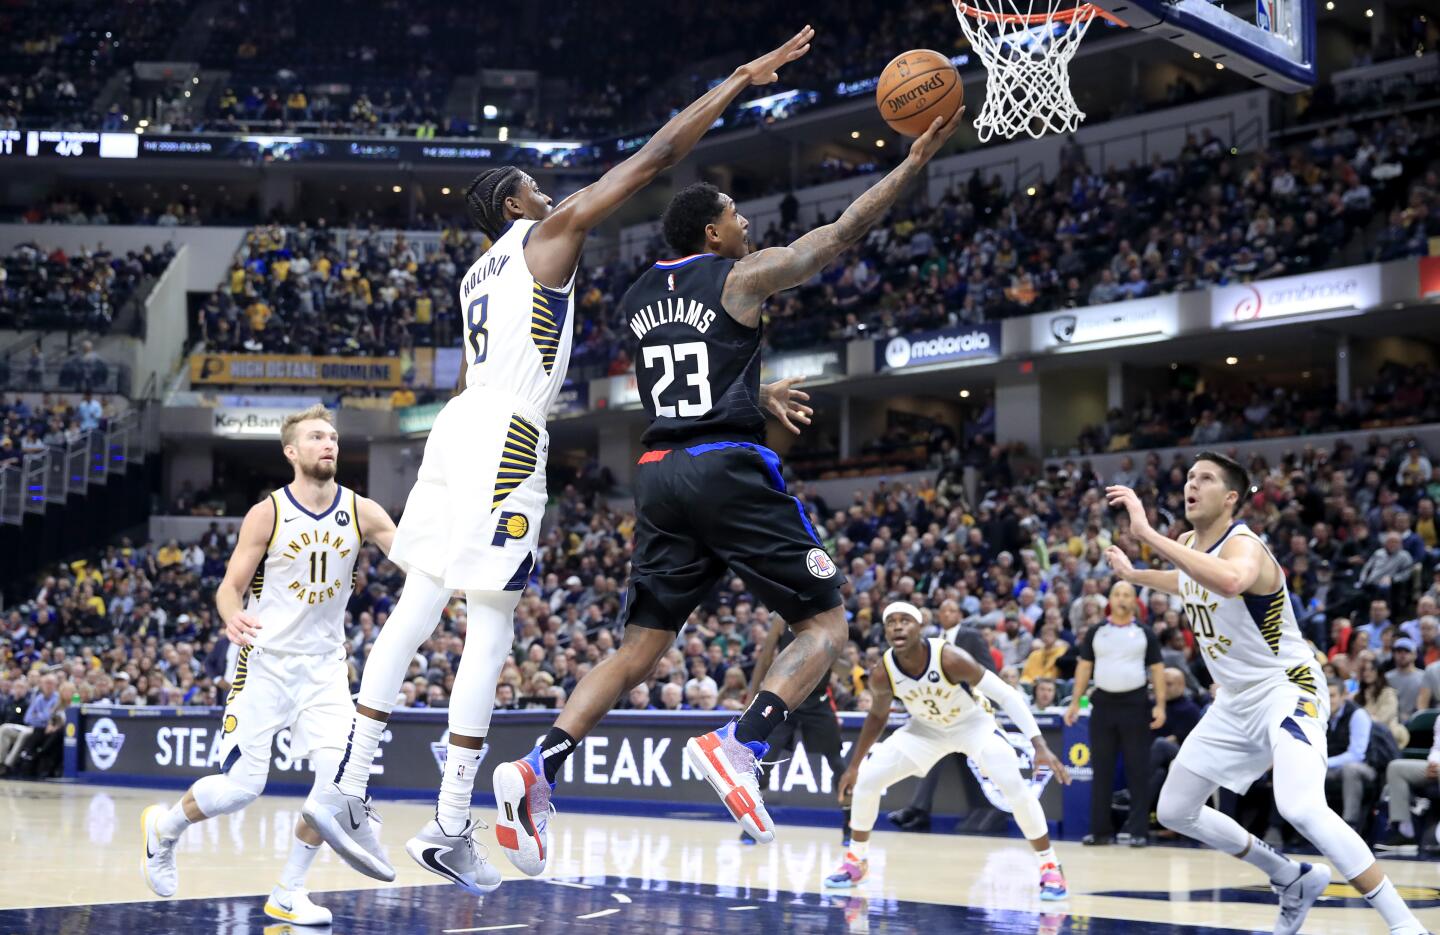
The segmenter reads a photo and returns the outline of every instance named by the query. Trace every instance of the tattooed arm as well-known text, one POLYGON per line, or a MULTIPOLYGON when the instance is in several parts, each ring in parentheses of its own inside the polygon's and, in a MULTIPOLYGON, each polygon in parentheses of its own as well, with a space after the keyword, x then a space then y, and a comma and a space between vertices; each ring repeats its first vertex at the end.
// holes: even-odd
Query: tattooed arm
POLYGON ((737 262, 727 278, 723 294, 723 304, 727 312, 743 325, 753 327, 758 323, 761 303, 775 293, 800 285, 831 262, 842 252, 859 241, 881 218, 956 130, 965 111, 962 106, 948 122, 937 117, 926 132, 913 143, 907 158, 884 178, 853 202, 835 222, 805 234, 788 246, 760 250, 737 262))

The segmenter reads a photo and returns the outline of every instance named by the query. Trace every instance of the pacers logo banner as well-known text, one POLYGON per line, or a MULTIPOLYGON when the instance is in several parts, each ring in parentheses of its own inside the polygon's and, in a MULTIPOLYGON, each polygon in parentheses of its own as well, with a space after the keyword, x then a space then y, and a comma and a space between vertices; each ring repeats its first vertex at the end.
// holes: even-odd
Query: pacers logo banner
POLYGON ((191 382, 198 385, 349 386, 399 387, 403 384, 404 363, 400 358, 330 357, 314 357, 297 355, 199 354, 190 358, 191 382))

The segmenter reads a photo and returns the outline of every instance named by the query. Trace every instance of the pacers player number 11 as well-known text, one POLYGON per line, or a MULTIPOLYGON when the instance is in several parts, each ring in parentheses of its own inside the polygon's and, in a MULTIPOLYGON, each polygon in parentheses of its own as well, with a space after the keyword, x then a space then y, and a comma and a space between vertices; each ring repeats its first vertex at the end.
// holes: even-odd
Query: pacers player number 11
POLYGON ((678 417, 688 418, 701 416, 710 411, 713 405, 709 377, 708 349, 705 343, 697 341, 668 345, 646 346, 643 350, 643 365, 650 369, 658 364, 664 371, 654 383, 651 391, 657 417, 678 417), (688 393, 674 405, 662 403, 661 395, 675 380, 677 365, 691 358, 695 359, 695 369, 686 376, 686 385, 698 389, 698 401, 688 393))

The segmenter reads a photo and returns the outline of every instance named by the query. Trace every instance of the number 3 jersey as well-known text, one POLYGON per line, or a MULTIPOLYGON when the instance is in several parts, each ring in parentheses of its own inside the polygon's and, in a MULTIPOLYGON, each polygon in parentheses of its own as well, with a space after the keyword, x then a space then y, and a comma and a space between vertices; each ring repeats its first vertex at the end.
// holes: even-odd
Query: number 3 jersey
POLYGON ((338 651, 344 641, 345 612, 352 592, 354 568, 362 541, 355 492, 337 485, 335 497, 328 509, 316 515, 299 504, 286 486, 270 494, 275 507, 275 520, 263 563, 252 582, 250 609, 262 626, 255 643, 261 647, 283 653, 324 654, 338 651))
MULTIPOLYGON (((1239 692, 1264 682, 1285 679, 1314 696, 1324 691, 1314 653, 1301 635, 1283 573, 1279 590, 1267 595, 1244 594, 1230 599, 1214 592, 1178 570, 1179 587, 1184 609, 1206 664, 1215 682, 1228 692, 1239 692)), ((1244 523, 1236 521, 1209 551, 1217 555, 1227 541, 1242 536, 1260 540, 1244 523)), ((1194 533, 1188 533, 1182 544, 1193 548, 1194 533)), ((1275 562, 1268 548, 1264 549, 1268 561, 1275 562)))
POLYGON ((925 639, 929 651, 925 670, 912 677, 898 665, 893 649, 887 649, 882 658, 895 697, 902 702, 911 718, 927 727, 947 729, 967 721, 971 717, 993 714, 990 704, 966 683, 955 684, 945 675, 942 664, 943 648, 948 642, 942 638, 925 639))
POLYGON ((764 438, 765 418, 759 404, 761 327, 745 327, 726 312, 722 303, 724 284, 736 261, 707 253, 657 263, 641 275, 623 297, 621 307, 628 330, 638 343, 634 356, 637 384, 642 402, 652 422, 641 438, 649 446, 703 439, 759 442, 764 438))

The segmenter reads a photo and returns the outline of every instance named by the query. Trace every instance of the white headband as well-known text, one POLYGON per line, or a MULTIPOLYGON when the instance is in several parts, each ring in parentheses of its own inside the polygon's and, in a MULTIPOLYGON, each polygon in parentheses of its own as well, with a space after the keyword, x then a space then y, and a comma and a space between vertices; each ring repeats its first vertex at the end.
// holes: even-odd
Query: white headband
POLYGON ((884 610, 882 616, 882 622, 890 616, 897 613, 909 616, 919 624, 923 625, 924 621, 920 610, 911 603, 902 601, 896 601, 888 605, 884 610))

